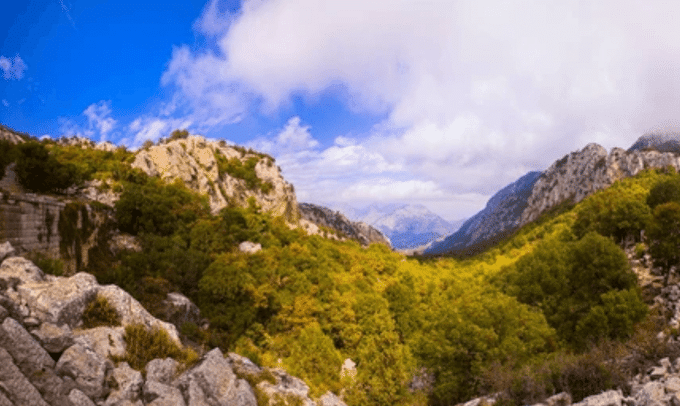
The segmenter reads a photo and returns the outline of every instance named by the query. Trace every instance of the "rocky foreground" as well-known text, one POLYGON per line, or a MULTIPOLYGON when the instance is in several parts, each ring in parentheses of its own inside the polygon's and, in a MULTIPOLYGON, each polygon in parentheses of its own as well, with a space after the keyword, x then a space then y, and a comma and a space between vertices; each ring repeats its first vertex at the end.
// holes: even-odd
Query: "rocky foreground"
POLYGON ((92 406, 96 405, 211 406, 223 405, 252 406, 286 404, 312 406, 344 406, 343 402, 330 392, 315 401, 309 398, 307 384, 279 369, 260 368, 248 359, 232 353, 225 355, 217 348, 205 353, 196 364, 188 367, 171 358, 155 359, 147 363, 142 373, 131 368, 127 362, 114 363, 112 359, 121 358, 126 354, 125 327, 133 323, 164 330, 172 342, 181 343, 176 327, 153 317, 130 295, 115 285, 100 286, 91 274, 79 273, 70 277, 57 277, 45 274, 29 260, 18 256, 8 242, 0 246, 0 406, 92 406), (85 308, 97 297, 105 297, 120 316, 122 326, 84 328, 82 318, 85 308))

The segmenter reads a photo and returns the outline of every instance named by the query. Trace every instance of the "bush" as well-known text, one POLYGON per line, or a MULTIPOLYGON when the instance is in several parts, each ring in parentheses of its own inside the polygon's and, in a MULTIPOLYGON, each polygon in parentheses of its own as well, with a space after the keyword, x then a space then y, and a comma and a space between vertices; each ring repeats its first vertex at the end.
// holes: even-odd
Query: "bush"
POLYGON ((671 176, 656 183, 651 189, 648 197, 647 198, 647 204, 653 209, 662 204, 670 202, 675 202, 680 203, 680 177, 676 176, 671 176))
POLYGON ((33 141, 18 145, 18 149, 16 157, 16 166, 15 171, 19 182, 22 186, 31 191, 41 193, 61 191, 74 184, 79 183, 76 167, 72 164, 61 164, 51 155, 44 145, 33 141))
POLYGON ((97 295, 95 299, 88 304, 83 314, 83 324, 85 328, 93 328, 101 326, 119 326, 121 323, 121 318, 115 308, 111 305, 106 297, 99 295, 97 295))
POLYGON ((173 341, 165 330, 155 327, 149 330, 142 324, 130 324, 125 327, 124 339, 126 343, 126 352, 125 356, 115 361, 126 361, 134 369, 140 371, 145 367, 148 362, 154 359, 171 357, 188 368, 199 360, 198 354, 194 351, 190 349, 183 349, 178 344, 173 341))
POLYGON ((0 179, 4 178, 6 168, 15 158, 15 151, 16 149, 13 144, 6 140, 0 140, 0 179))

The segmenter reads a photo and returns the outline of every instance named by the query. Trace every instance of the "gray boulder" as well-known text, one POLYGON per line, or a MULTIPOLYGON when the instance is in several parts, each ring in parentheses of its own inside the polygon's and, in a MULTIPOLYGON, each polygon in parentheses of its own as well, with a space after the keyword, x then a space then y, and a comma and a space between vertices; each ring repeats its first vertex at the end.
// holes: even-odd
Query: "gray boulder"
POLYGON ((116 383, 117 388, 112 391, 104 403, 104 406, 119 406, 133 404, 140 401, 142 388, 144 382, 141 373, 132 369, 127 362, 123 362, 113 370, 112 376, 116 383))
POLYGON ((13 405, 49 406, 40 395, 39 391, 33 386, 14 363, 12 357, 4 348, 0 348, 0 387, 4 390, 0 391, 13 405))
POLYGON ((164 320, 166 320, 178 327, 180 327, 187 322, 199 325, 201 322, 200 311, 196 305, 188 298, 180 293, 172 292, 167 295, 166 299, 162 302, 163 308, 164 320))
POLYGON ((63 351, 74 343, 72 331, 66 323, 60 326, 47 322, 43 322, 38 328, 31 331, 31 333, 42 346, 47 351, 51 353, 59 353, 63 351))
POLYGON ((26 330, 22 325, 12 318, 6 318, 0 327, 0 346, 4 348, 9 352, 20 368, 25 373, 31 373, 35 371, 42 371, 47 368, 54 368, 55 362, 50 356, 26 330))
POLYGON ((148 328, 157 328, 165 330, 169 335, 171 339, 181 346, 181 342, 177 330, 173 324, 161 321, 152 316, 142 305, 129 294, 119 287, 115 285, 107 285, 99 288, 99 295, 105 297, 121 317, 121 321, 124 326, 129 324, 138 323, 142 324, 148 328))
POLYGON ((282 402, 293 401, 295 398, 295 402, 305 406, 315 406, 313 402, 308 398, 309 388, 303 381, 298 378, 291 376, 284 371, 279 369, 270 370, 276 379, 276 385, 266 381, 259 382, 257 386, 260 390, 268 396, 270 406, 282 402))
POLYGON ((665 389, 663 383, 657 381, 653 381, 645 384, 634 396, 636 406, 659 406, 665 404, 664 398, 665 394, 665 389))
POLYGON ((72 378, 76 383, 77 387, 91 399, 100 399, 104 397, 109 393, 109 389, 106 380, 109 375, 112 368, 111 362, 98 355, 94 350, 81 344, 74 344, 65 351, 60 358, 56 366, 57 373, 72 378))
POLYGON ((179 363, 175 360, 171 358, 166 358, 164 359, 155 359, 147 363, 145 368, 147 381, 154 381, 169 385, 175 377, 179 363))
POLYGON ((22 299, 25 300, 32 313, 43 322, 48 322, 58 325, 66 324, 73 328, 80 324, 83 312, 88 304, 95 298, 98 288, 96 278, 92 275, 85 273, 79 273, 66 279, 62 277, 56 278, 49 282, 37 281, 22 284, 17 289, 22 299))
POLYGON ((181 392, 179 389, 159 382, 154 380, 148 380, 148 378, 143 388, 143 398, 147 405, 148 406, 185 406, 185 402, 181 392))
POLYGON ((15 279, 18 285, 28 282, 40 282, 45 280, 45 274, 37 266, 30 261, 22 257, 11 257, 4 260, 0 266, 0 279, 4 280, 11 285, 10 280, 15 279))
POLYGON ((224 405, 257 406, 257 401, 253 392, 248 383, 244 380, 236 378, 228 362, 224 357, 219 348, 215 348, 206 354, 199 364, 179 377, 174 386, 178 387, 182 392, 189 405, 224 405))
POLYGON ((105 327, 103 326, 90 329, 76 331, 74 334, 74 342, 90 348, 96 352, 101 358, 120 357, 125 356, 126 350, 126 346, 124 338, 124 327, 105 327))
POLYGON ((68 398, 74 406, 95 406, 95 403, 90 399, 81 391, 78 389, 73 389, 69 394, 68 398))
POLYGON ((255 243, 248 241, 244 241, 239 244, 239 251, 245 253, 249 254, 253 254, 258 252, 262 250, 262 247, 260 243, 255 243))
POLYGON ((319 398, 318 403, 317 401, 318 406, 346 406, 346 405, 341 399, 331 392, 329 391, 319 398))

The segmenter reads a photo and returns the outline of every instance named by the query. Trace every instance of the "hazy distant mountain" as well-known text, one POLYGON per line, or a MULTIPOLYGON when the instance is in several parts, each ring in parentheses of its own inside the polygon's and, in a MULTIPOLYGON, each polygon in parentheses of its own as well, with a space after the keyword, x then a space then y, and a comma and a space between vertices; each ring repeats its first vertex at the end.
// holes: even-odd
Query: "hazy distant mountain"
POLYGON ((642 136, 630 147, 628 151, 643 150, 655 150, 661 152, 673 152, 677 153, 680 152, 680 132, 664 132, 659 131, 648 133, 642 136))
POLYGON ((383 232, 390 240, 394 249, 407 249, 419 247, 452 233, 462 224, 463 220, 455 222, 448 222, 422 205, 393 204, 379 205, 372 205, 362 209, 356 208, 346 204, 332 204, 333 208, 342 212, 349 218, 369 224, 383 232))

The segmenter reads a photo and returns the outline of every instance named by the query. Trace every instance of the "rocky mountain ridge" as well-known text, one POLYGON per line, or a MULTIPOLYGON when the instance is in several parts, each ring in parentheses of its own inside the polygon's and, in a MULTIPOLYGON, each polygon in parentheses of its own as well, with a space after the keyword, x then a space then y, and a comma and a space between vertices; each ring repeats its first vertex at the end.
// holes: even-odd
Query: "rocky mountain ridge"
POLYGON ((279 369, 260 368, 248 359, 235 354, 225 355, 217 348, 207 352, 192 365, 183 365, 171 358, 160 358, 149 361, 142 372, 132 369, 128 363, 119 359, 129 351, 125 328, 135 324, 165 332, 171 341, 181 345, 180 338, 174 325, 156 319, 126 292, 114 285, 100 286, 92 275, 82 272, 69 277, 57 277, 45 274, 31 262, 16 255, 10 244, 0 244, 0 406, 103 406, 124 405, 145 406, 221 405, 248 406, 294 404, 309 406, 345 406, 338 397, 329 392, 315 401, 309 398, 307 384, 279 369), (90 302, 99 297, 105 297, 120 317, 121 325, 88 328, 83 325, 83 315, 90 302))
POLYGON ((463 254, 472 254, 490 246, 524 225, 537 219, 544 213, 564 203, 575 204, 597 191, 610 186, 617 180, 633 176, 646 168, 664 168, 670 166, 676 169, 680 168, 680 156, 670 152, 660 152, 653 149, 635 149, 627 151, 620 148, 613 148, 609 154, 603 146, 591 143, 579 151, 573 152, 554 162, 549 168, 542 172, 531 172, 500 191, 490 199, 485 209, 470 219, 455 233, 428 248, 424 254, 437 255, 448 253, 463 254))
MULTIPOLYGON (((390 239, 384 235, 381 231, 363 222, 357 222, 349 220, 345 215, 341 213, 322 206, 315 205, 310 203, 300 203, 299 206, 300 213, 303 221, 307 222, 305 226, 313 234, 322 234, 323 230, 313 230, 310 224, 336 230, 339 234, 334 237, 339 238, 350 238, 358 241, 363 245, 368 245, 372 243, 381 243, 391 247, 390 239)), ((333 238, 333 234, 329 237, 333 238)))

